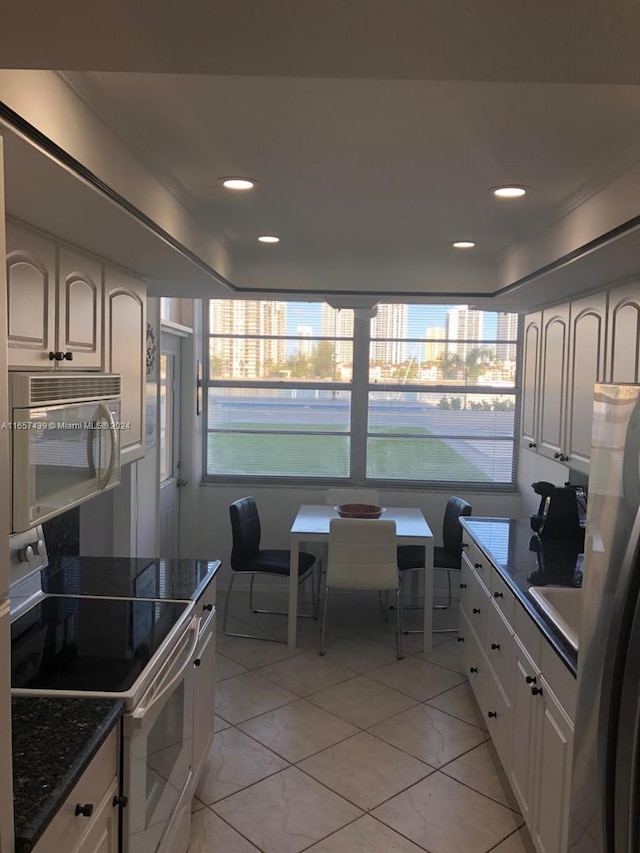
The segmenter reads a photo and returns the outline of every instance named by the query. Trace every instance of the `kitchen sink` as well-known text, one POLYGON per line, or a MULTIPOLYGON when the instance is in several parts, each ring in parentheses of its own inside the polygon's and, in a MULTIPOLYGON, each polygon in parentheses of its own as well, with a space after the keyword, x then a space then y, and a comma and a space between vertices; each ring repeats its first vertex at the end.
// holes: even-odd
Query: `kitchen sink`
POLYGON ((582 611, 582 589, 561 587, 529 587, 529 594, 541 610, 545 613, 574 649, 578 651, 582 611))

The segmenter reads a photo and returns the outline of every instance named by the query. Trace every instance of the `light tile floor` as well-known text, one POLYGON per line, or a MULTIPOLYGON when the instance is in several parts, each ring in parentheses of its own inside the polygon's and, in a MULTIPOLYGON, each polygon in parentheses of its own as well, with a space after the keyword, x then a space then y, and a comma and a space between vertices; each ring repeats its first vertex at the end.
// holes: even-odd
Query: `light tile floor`
MULTIPOLYGON (((216 733, 193 804, 191 853, 490 853, 533 853, 533 847, 468 685, 455 634, 433 634, 434 651, 423 655, 421 635, 403 636, 405 660, 396 661, 392 618, 384 623, 375 597, 336 595, 327 630, 326 657, 319 658, 319 623, 299 619, 299 648, 293 651, 278 643, 224 637, 218 621, 216 733)), ((234 598, 230 619, 232 630, 284 638, 287 627, 284 617, 251 615, 241 594, 234 598)))

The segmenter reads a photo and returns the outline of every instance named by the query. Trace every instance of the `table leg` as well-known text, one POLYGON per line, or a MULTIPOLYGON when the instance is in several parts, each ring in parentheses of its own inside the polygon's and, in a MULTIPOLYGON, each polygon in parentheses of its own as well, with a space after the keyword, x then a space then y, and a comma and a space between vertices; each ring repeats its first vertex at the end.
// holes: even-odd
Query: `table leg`
POLYGON ((288 646, 292 648, 296 648, 297 619, 298 599, 298 577, 299 555, 299 540, 293 536, 291 540, 290 559, 289 601, 288 608, 288 646))
POLYGON ((431 651, 432 647, 433 609, 433 539, 429 538, 425 543, 424 578, 424 598, 423 651, 427 652, 431 651))

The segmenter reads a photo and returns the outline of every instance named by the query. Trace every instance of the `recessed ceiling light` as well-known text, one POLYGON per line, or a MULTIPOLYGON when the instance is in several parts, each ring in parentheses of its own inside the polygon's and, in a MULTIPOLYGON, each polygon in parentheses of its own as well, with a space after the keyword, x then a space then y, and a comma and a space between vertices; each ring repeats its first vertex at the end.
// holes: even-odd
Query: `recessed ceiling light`
POLYGON ((525 187, 519 186, 504 186, 493 189, 493 193, 496 197, 509 199, 512 198, 518 198, 524 196, 527 191, 525 187))
POLYGON ((455 248, 463 249, 467 249, 475 247, 475 242, 462 240, 463 241, 456 241, 451 244, 455 248))
POLYGON ((238 191, 244 191, 252 189, 255 187, 257 182, 254 180, 242 177, 227 177, 219 179, 223 186, 228 189, 238 191))
POLYGON ((280 238, 276 236, 272 235, 263 235, 258 237, 258 240, 263 243, 268 243, 272 244, 280 242, 280 238))

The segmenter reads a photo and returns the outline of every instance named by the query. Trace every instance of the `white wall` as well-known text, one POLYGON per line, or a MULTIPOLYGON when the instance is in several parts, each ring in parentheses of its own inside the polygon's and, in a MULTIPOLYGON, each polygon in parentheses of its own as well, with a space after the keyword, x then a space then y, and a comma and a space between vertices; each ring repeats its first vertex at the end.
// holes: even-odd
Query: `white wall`
POLYGON ((519 459, 518 482, 518 489, 521 494, 524 514, 528 516, 538 512, 540 496, 535 493, 531 487, 532 482, 545 481, 561 486, 569 479, 569 469, 564 465, 553 460, 545 458, 533 451, 523 448, 520 452, 519 459))

